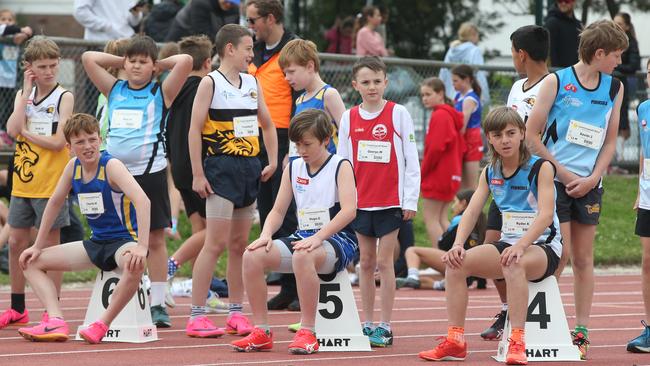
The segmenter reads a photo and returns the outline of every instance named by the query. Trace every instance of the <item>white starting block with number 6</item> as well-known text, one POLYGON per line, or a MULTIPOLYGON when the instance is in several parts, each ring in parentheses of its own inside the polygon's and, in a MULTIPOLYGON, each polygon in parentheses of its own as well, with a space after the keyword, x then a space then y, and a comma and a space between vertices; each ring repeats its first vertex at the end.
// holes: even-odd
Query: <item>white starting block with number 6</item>
MULTIPOLYGON (((102 342, 118 342, 141 343, 153 341, 157 340, 157 328, 153 325, 147 296, 142 281, 141 281, 136 293, 114 320, 102 342)), ((110 302, 111 296, 120 278, 119 274, 115 272, 109 272, 99 271, 86 314, 84 322, 77 330, 76 340, 83 340, 79 335, 79 331, 87 327, 92 323, 98 320, 101 315, 107 308, 110 302)))
POLYGON ((333 280, 328 282, 321 279, 315 326, 321 352, 342 351, 371 351, 368 337, 363 335, 355 300, 347 271, 338 272, 333 280))
MULTIPOLYGON (((580 361, 580 354, 577 346, 573 345, 560 294, 559 288, 555 277, 551 276, 538 283, 529 282, 529 297, 525 330, 526 350, 528 361, 580 361)), ((499 343, 497 355, 493 359, 504 363, 508 346, 508 339, 510 332, 510 321, 506 319, 502 339, 499 343)))

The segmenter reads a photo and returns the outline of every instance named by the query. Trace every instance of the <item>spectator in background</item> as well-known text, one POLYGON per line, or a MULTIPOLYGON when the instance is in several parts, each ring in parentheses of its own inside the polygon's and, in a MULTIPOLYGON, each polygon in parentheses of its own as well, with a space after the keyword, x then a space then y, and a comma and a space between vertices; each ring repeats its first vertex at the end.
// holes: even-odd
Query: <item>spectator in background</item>
POLYGON ((330 53, 347 54, 352 54, 352 37, 354 30, 354 18, 350 16, 341 20, 341 18, 337 17, 333 26, 325 34, 325 38, 328 44, 326 52, 330 53))
POLYGON ((145 34, 153 38, 157 42, 164 42, 178 12, 182 9, 183 5, 180 0, 164 0, 154 5, 144 21, 144 30, 145 34))
POLYGON ((554 5, 548 12, 544 25, 550 33, 550 59, 552 67, 568 67, 578 62, 578 55, 579 35, 583 27, 582 23, 574 15, 575 0, 556 0, 554 5))
MULTIPOLYGON (((6 127, 6 123, 13 110, 13 103, 15 92, 18 71, 17 64, 19 53, 19 47, 9 44, 0 44, 0 103, 3 107, 0 110, 0 146, 12 144, 12 140, 4 131, 6 127)), ((29 26, 23 27, 17 26, 15 14, 10 10, 4 9, 0 11, 0 36, 8 36, 13 35, 13 41, 15 45, 19 45, 32 36, 32 30, 29 26)))
MULTIPOLYGON (((640 56, 638 44, 634 27, 631 21, 630 13, 620 12, 614 17, 613 21, 624 30, 629 40, 629 47, 621 56, 621 63, 614 71, 613 75, 621 81, 624 87, 624 92, 622 101, 617 142, 617 150, 616 161, 623 159, 624 142, 630 137, 629 110, 630 97, 634 96, 634 88, 629 88, 630 84, 627 78, 634 78, 635 73, 640 69, 640 56)), ((622 169, 618 168, 614 172, 625 173, 622 169)))
POLYGON ((239 12, 240 0, 192 0, 181 9, 176 16, 167 35, 165 40, 175 42, 186 36, 205 34, 212 40, 222 26, 228 24, 239 24, 239 12))
POLYGON ((385 46, 385 41, 375 29, 382 23, 382 17, 379 9, 375 6, 365 6, 362 10, 360 16, 357 16, 356 35, 355 39, 356 55, 359 56, 380 56, 384 57, 389 55, 389 54, 385 46))
POLYGON ((2 9, 0 12, 0 36, 6 36, 13 35, 14 44, 19 45, 27 39, 33 35, 33 31, 29 26, 21 27, 16 24, 16 19, 15 15, 11 10, 7 9, 2 9))
POLYGON ((105 41, 122 38, 129 38, 135 34, 134 28, 138 27, 143 17, 142 9, 146 1, 128 0, 114 0, 110 1, 90 0, 75 0, 73 14, 74 18, 85 28, 84 35, 84 40, 101 41, 105 41))
MULTIPOLYGON (((477 45, 480 39, 479 30, 472 22, 466 22, 461 24, 457 32, 458 38, 451 43, 450 47, 445 56, 444 63, 452 63, 476 65, 483 65, 484 61, 481 49, 477 45)), ((481 100, 482 104, 489 104, 490 100, 487 76, 486 71, 477 71, 475 77, 482 91, 481 100)), ((451 72, 446 68, 442 68, 439 75, 440 79, 444 82, 447 97, 453 99, 456 93, 453 85, 451 72)))

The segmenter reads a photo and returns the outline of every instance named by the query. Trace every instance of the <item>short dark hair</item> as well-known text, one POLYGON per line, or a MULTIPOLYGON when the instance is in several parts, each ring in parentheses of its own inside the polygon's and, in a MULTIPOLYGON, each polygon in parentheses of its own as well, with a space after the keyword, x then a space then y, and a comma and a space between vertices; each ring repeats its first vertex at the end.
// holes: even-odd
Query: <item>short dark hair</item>
POLYGON ((265 17, 271 14, 273 15, 277 23, 283 23, 284 19, 284 8, 282 2, 278 0, 249 0, 245 3, 247 7, 253 5, 255 5, 258 11, 258 15, 261 17, 265 17))
POLYGON ((227 24, 220 28, 215 38, 215 47, 219 56, 219 57, 223 57, 225 48, 227 44, 231 44, 236 47, 240 42, 241 38, 246 37, 244 36, 252 37, 248 29, 240 25, 236 24, 227 24))
POLYGON ((212 43, 206 35, 195 35, 182 38, 178 43, 181 54, 189 54, 193 59, 193 71, 197 71, 201 69, 205 60, 211 58, 212 47, 212 43))
POLYGON ((526 51, 533 61, 544 61, 548 58, 550 41, 549 38, 549 33, 547 29, 543 27, 535 25, 529 25, 518 28, 511 34, 510 39, 512 41, 512 45, 516 51, 522 50, 526 51))
POLYGON ((99 133, 100 128, 99 123, 95 117, 91 115, 83 113, 76 113, 71 116, 67 121, 64 126, 63 131, 65 139, 69 143, 71 142, 71 138, 78 135, 82 131, 83 131, 89 134, 95 133, 99 133))
POLYGON ((289 125, 288 136, 291 141, 296 142, 300 141, 306 132, 310 132, 319 142, 324 142, 327 138, 331 138, 334 132, 333 124, 327 113, 322 110, 311 108, 299 113, 292 118, 289 125))
POLYGON ((360 69, 364 68, 368 68, 375 72, 383 72, 385 76, 387 73, 387 68, 385 64, 379 57, 375 56, 366 56, 361 58, 352 66, 353 79, 356 79, 357 74, 360 69))
POLYGON ((155 42, 151 37, 144 35, 137 35, 132 37, 125 51, 125 55, 128 59, 128 57, 141 55, 144 56, 149 56, 153 62, 157 61, 158 52, 158 48, 155 42))

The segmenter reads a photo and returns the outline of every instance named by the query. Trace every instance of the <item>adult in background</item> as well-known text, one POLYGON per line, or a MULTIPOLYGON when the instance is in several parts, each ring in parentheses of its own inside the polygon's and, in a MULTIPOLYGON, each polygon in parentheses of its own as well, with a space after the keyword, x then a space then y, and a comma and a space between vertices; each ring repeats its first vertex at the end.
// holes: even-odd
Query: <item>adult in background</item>
POLYGON ((382 17, 379 8, 375 6, 369 5, 363 8, 356 26, 357 30, 355 38, 356 56, 380 56, 384 57, 389 55, 388 51, 385 46, 385 40, 376 29, 382 22, 382 17))
POLYGON ((183 37, 203 34, 212 39, 222 26, 228 24, 239 24, 239 12, 240 0, 192 0, 181 9, 176 16, 166 37, 165 41, 178 41, 183 37))
POLYGON ((129 38, 135 34, 134 28, 139 25, 143 17, 142 8, 145 4, 145 1, 131 0, 114 0, 110 1, 90 0, 74 0, 73 18, 85 28, 84 35, 84 40, 101 41, 105 41, 122 38, 129 38))
POLYGON ((180 0, 163 0, 153 6, 144 21, 144 30, 145 34, 151 37, 157 42, 164 42, 178 12, 182 9, 183 5, 180 0))
MULTIPOLYGON (((248 25, 255 35, 254 56, 248 70, 251 75, 255 76, 263 91, 265 100, 273 122, 276 128, 278 145, 278 167, 285 167, 282 163, 287 157, 289 148, 288 129, 290 120, 294 110, 295 100, 300 93, 293 93, 291 87, 285 79, 284 74, 278 63, 279 54, 284 44, 297 37, 284 28, 283 18, 284 10, 282 3, 278 0, 247 0, 245 12, 248 25)), ((273 206, 279 190, 282 176, 282 169, 277 169, 272 178, 261 184, 257 200, 261 226, 263 227, 267 217, 273 206)), ((299 309, 294 274, 283 274, 281 281, 282 287, 280 293, 270 300, 268 304, 269 310, 285 309, 294 301, 299 309)), ((282 225, 279 230, 275 232, 273 239, 289 236, 297 229, 297 220, 295 214, 295 204, 291 203, 282 225)), ((265 149, 261 148, 259 156, 263 167, 268 164, 268 157, 265 149)))
POLYGON ((583 27, 582 23, 574 15, 575 0, 556 0, 554 5, 548 12, 544 25, 550 33, 550 59, 552 67, 568 67, 578 62, 578 55, 579 35, 583 27))
POLYGON ((325 39, 328 43, 326 50, 327 53, 348 54, 352 54, 352 37, 354 29, 354 18, 350 16, 341 20, 341 18, 337 17, 334 24, 324 35, 325 39))
MULTIPOLYGON (((621 62, 614 71, 613 75, 621 81, 624 87, 623 99, 622 99, 617 142, 617 151, 616 160, 619 161, 624 158, 623 154, 625 140, 630 137, 629 108, 630 98, 634 96, 634 88, 629 87, 628 79, 633 78, 636 72, 640 70, 640 54, 635 30, 629 13, 621 12, 614 17, 613 21, 624 30, 629 40, 629 47, 621 56, 621 62)), ((618 172, 624 173, 623 169, 618 169, 618 172)))
MULTIPOLYGON (((466 22, 461 24, 457 32, 458 39, 451 42, 450 47, 445 55, 444 62, 449 63, 477 65, 483 65, 484 61, 482 51, 477 45, 480 39, 479 31, 476 25, 470 22, 466 22)), ((484 71, 476 71, 476 79, 482 91, 481 98, 481 102, 487 105, 490 101, 487 73, 484 71)), ((455 90, 452 81, 452 75, 449 69, 443 67, 440 71, 439 78, 444 82, 447 97, 453 100, 455 96, 455 90)))

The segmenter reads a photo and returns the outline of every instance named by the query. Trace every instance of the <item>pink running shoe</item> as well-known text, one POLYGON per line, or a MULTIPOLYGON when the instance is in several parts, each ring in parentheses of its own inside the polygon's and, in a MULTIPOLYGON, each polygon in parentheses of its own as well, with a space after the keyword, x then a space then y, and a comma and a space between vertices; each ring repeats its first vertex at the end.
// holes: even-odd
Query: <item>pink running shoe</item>
POLYGON ((100 343, 103 338, 106 334, 109 328, 102 320, 98 320, 79 332, 79 336, 89 343, 92 344, 96 344, 100 343))
POLYGON ((46 322, 42 322, 37 325, 32 327, 20 328, 18 331, 25 339, 38 342, 63 342, 68 340, 68 326, 66 322, 59 318, 51 318, 46 322))
POLYGON ((29 323, 29 316, 26 308, 22 314, 11 308, 2 313, 0 316, 0 330, 8 326, 20 326, 25 325, 29 323))
POLYGON ((221 336, 225 334, 224 329, 216 327, 206 316, 200 316, 193 319, 189 318, 186 327, 186 335, 191 337, 204 338, 216 338, 221 336))
POLYGON ((235 313, 227 316, 226 327, 226 332, 230 334, 236 334, 241 336, 245 336, 249 334, 253 331, 254 327, 250 322, 247 317, 240 313, 235 313))
POLYGON ((240 352, 263 351, 267 351, 273 348, 273 335, 271 331, 266 331, 260 328, 254 328, 249 335, 242 339, 235 341, 231 342, 231 344, 235 350, 240 352))

